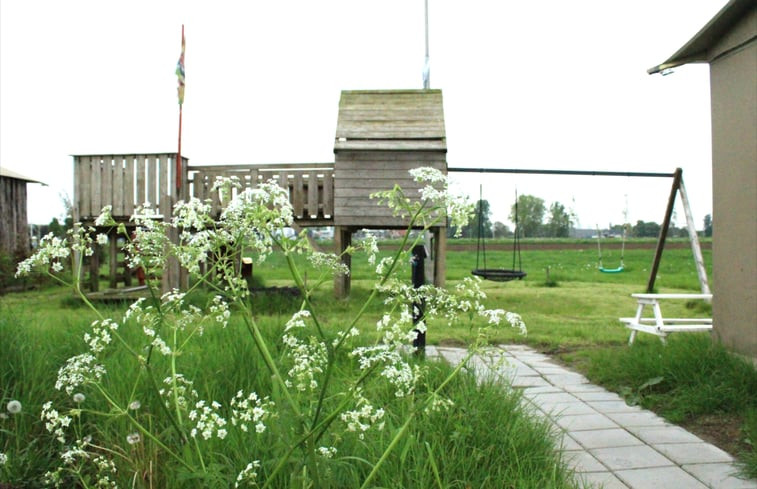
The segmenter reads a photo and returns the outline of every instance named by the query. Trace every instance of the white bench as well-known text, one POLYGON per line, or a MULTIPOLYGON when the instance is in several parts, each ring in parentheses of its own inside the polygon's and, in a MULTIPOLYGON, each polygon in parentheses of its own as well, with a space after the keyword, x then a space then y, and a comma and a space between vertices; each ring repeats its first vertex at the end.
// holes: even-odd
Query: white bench
POLYGON ((664 342, 667 335, 676 332, 686 332, 707 331, 712 329, 712 318, 664 318, 660 306, 660 300, 703 300, 709 302, 712 298, 712 294, 662 294, 640 293, 631 295, 637 300, 637 310, 634 318, 619 318, 622 323, 631 330, 629 345, 633 343, 636 335, 639 331, 657 335, 664 342), (653 311, 653 317, 644 317, 644 310, 647 306, 651 306, 653 311))

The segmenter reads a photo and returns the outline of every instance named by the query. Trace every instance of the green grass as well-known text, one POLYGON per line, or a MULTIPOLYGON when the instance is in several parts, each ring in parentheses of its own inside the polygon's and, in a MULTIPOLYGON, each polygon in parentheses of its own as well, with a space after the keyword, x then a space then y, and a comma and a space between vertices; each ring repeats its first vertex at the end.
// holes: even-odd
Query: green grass
MULTIPOLYGON (((595 243, 586 242, 573 249, 523 251, 523 268, 529 275, 522 281, 505 283, 483 282, 487 307, 504 309, 520 313, 530 330, 525 338, 507 327, 494 332, 491 343, 525 343, 544 351, 562 354, 562 358, 585 372, 592 381, 603 384, 679 423, 709 415, 734 415, 743 420, 744 453, 738 453, 748 475, 757 476, 757 398, 756 370, 711 342, 706 334, 673 335, 665 348, 656 337, 640 334, 633 348, 627 347, 628 332, 616 319, 634 314, 636 304, 629 294, 645 290, 654 249, 628 249, 624 256, 626 272, 611 275, 598 272, 595 243)), ((462 376, 449 394, 458 401, 450 413, 423 417, 388 462, 376 485, 380 487, 436 487, 436 473, 443 474, 446 487, 570 487, 568 478, 556 460, 546 428, 513 409, 516 394, 495 385, 476 386, 472 379, 462 376)), ((0 452, 10 440, 24 439, 13 467, 14 481, 33 481, 56 459, 55 446, 37 420, 43 401, 68 402, 67 397, 52 389, 58 368, 68 357, 82 350, 81 336, 93 317, 65 290, 52 288, 0 297, 0 402, 18 398, 24 405, 23 417, 1 426, 0 452)), ((235 326, 224 332, 209 332, 202 349, 189 352, 186 359, 193 369, 187 371, 208 397, 229 395, 230 389, 270 384, 248 339, 235 326)), ((354 257, 351 299, 336 301, 328 283, 312 297, 327 330, 341 327, 372 290, 373 269, 364 258, 354 257)), ((355 440, 349 454, 342 453, 328 466, 335 487, 355 487, 387 439, 355 440)), ((686 247, 665 249, 656 286, 658 292, 688 292, 700 290, 690 250, 686 247)), ((255 296, 252 311, 271 336, 278 334, 289 315, 300 307, 297 296, 271 293, 255 296)), ((476 325, 435 323, 430 324, 426 340, 431 344, 469 344, 477 337, 476 325)), ((178 487, 213 485, 213 480, 196 481, 176 468, 176 479, 168 480, 149 467, 171 467, 165 460, 155 460, 155 451, 146 447, 139 470, 160 482, 178 487)), ((281 256, 275 255, 255 267, 256 280, 268 287, 292 287, 281 256)), ((476 261, 475 251, 454 251, 447 254, 447 280, 450 287, 469 274, 476 261)), ((124 400, 131 394, 121 386, 134 386, 136 373, 126 366, 126 358, 114 356, 112 386, 124 400)), ((369 308, 359 326, 365 342, 376 339, 375 323, 384 312, 379 300, 369 308)), ((683 303, 664 305, 666 316, 693 317, 710 312, 683 303)), ((239 447, 228 461, 232 465, 256 454, 259 446, 240 440, 227 440, 239 447)), ((489 251, 489 265, 510 268, 512 256, 509 251, 489 251)), ((390 425, 395 428, 408 407, 395 402, 390 425)), ((606 266, 619 261, 619 249, 602 249, 606 266)), ((99 428, 105 436, 115 436, 124 429, 116 422, 99 428)), ((280 448, 280 441, 268 437, 260 444, 280 448)), ((192 300, 201 305, 208 297, 199 292, 192 300)), ((124 310, 124 305, 105 306, 117 314, 124 310)), ((225 452, 223 444, 211 446, 213 451, 225 452)), ((405 264, 401 273, 410 278, 410 267, 405 264)), ((220 467, 215 474, 223 479, 228 476, 220 467)), ((280 419, 280 432, 285 433, 286 419, 280 419)), ((710 252, 704 249, 705 262, 710 264, 710 252)), ((309 277, 317 272, 302 265, 309 277)), ((124 468, 133 474, 137 467, 124 468)), ((351 368, 348 360, 342 368, 351 368)))
MULTIPOLYGON (((575 487, 553 444, 548 425, 532 417, 519 406, 519 393, 499 384, 478 384, 471 374, 464 371, 442 393, 456 401, 448 411, 420 412, 403 440, 374 480, 374 487, 471 487, 568 488, 575 487)), ((23 412, 0 422, 0 450, 11 457, 5 472, 0 467, 0 480, 16 487, 40 487, 42 475, 57 464, 59 445, 38 420, 42 404, 51 400, 58 408, 74 406, 69 396, 50 387, 55 383, 57 369, 68 357, 83 351, 82 333, 88 329, 90 314, 83 308, 69 306, 68 293, 58 290, 4 297, 0 319, 0 339, 5 347, 0 354, 0 399, 3 407, 11 399, 22 401, 23 412)), ((269 473, 294 434, 292 414, 282 408, 261 436, 247 436, 232 430, 226 439, 203 442, 209 471, 201 477, 162 455, 152 442, 146 439, 135 448, 126 443, 123 435, 131 430, 127 418, 114 412, 105 423, 87 411, 109 412, 107 403, 85 387, 86 401, 82 404, 83 414, 74 421, 80 434, 90 434, 101 444, 129 456, 114 458, 118 465, 120 486, 177 488, 194 487, 231 487, 240 467, 255 459, 262 460, 262 473, 269 473)), ((237 390, 271 392, 271 378, 241 322, 232 321, 226 329, 209 328, 199 343, 180 356, 181 373, 193 380, 201 399, 230 399, 237 390)), ((384 431, 370 431, 364 440, 345 431, 334 431, 335 440, 321 439, 323 445, 338 444, 341 452, 321 466, 323 487, 354 488, 360 484, 413 408, 410 400, 397 398, 384 384, 366 385, 366 390, 388 409, 384 431)), ((150 389, 143 370, 134 367, 133 358, 123 349, 114 350, 104 358, 108 373, 103 386, 121 406, 139 398, 143 407, 134 414, 159 432, 170 432, 170 428, 154 407, 163 401, 150 389)), ((261 315, 261 325, 272 345, 278 345, 285 316, 261 315)), ((428 361, 428 387, 437 385, 451 372, 449 365, 428 361)), ((295 456, 291 470, 272 487, 290 487, 301 484, 295 456)), ((344 355, 337 364, 337 381, 355 370, 355 360, 344 355)), ((160 373, 170 369, 167 357, 155 356, 151 368, 160 373)), ((140 342, 142 331, 122 327, 121 332, 127 341, 140 342)), ((111 312, 123 311, 123 307, 114 307, 111 312)), ((416 395, 424 395, 425 384, 416 395)))

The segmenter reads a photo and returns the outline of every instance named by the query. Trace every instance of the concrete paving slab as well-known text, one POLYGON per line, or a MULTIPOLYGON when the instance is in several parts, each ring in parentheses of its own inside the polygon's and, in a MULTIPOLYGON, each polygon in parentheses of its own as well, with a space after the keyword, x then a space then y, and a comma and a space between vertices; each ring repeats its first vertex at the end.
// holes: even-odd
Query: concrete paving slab
POLYGON ((576 451, 568 451, 562 452, 563 459, 569 468, 578 473, 593 472, 606 472, 608 468, 603 465, 594 457, 589 453, 583 450, 578 450, 576 451))
POLYGON ((606 400, 604 401, 585 401, 591 406, 599 412, 606 413, 640 412, 643 410, 637 406, 630 406, 623 400, 606 400))
POLYGON ((653 445, 653 447, 678 464, 691 464, 713 462, 734 462, 733 457, 726 452, 708 443, 700 442, 698 443, 682 443, 653 445))
POLYGON ((536 395, 543 393, 555 393, 564 392, 564 391, 556 387, 551 384, 548 384, 544 386, 530 387, 523 390, 524 397, 528 398, 532 398, 536 395))
POLYGON ((604 388, 590 383, 585 383, 581 384, 574 384, 566 385, 563 387, 565 391, 573 393, 573 392, 580 393, 603 392, 607 392, 604 388))
POLYGON ((563 432, 558 438, 557 449, 563 451, 576 451, 584 449, 574 438, 563 432))
POLYGON ((740 478, 734 465, 729 463, 707 463, 705 464, 682 465, 683 469, 713 489, 757 489, 757 481, 753 480, 748 480, 740 478))
POLYGON ((571 385, 589 384, 588 379, 581 375, 572 373, 563 373, 565 374, 551 375, 544 375, 545 379, 556 386, 561 387, 565 387, 571 385))
POLYGON ((694 443, 703 442, 700 438, 678 426, 672 425, 666 425, 659 427, 627 427, 628 430, 646 443, 654 445, 670 443, 694 443))
POLYGON ((586 392, 575 392, 574 395, 582 400, 589 402, 590 401, 622 401, 622 398, 618 394, 605 390, 600 391, 586 392))
MULTIPOLYGON (((547 386, 552 387, 552 384, 546 381, 543 377, 539 376, 516 376, 508 380, 513 387, 542 387, 547 386)), ((552 392, 557 391, 557 389, 553 389, 552 392)))
POLYGON ((611 472, 589 472, 587 473, 581 473, 576 475, 576 478, 579 483, 579 487, 583 489, 628 489, 628 486, 623 483, 611 472))
POLYGON ((575 401, 577 402, 561 403, 540 403, 539 406, 542 410, 556 417, 558 416, 573 415, 588 415, 590 414, 595 415, 599 413, 582 401, 575 401))
POLYGON ((532 400, 538 404, 548 404, 563 403, 578 402, 579 400, 574 396, 563 391, 564 392, 538 393, 534 394, 530 392, 525 392, 523 396, 532 400))
POLYGON ((632 489, 699 489, 708 489, 708 487, 679 467, 675 466, 671 467, 661 467, 645 469, 627 470, 623 470, 616 472, 617 476, 632 489))
POLYGON ((591 454, 611 470, 616 471, 630 469, 650 468, 655 467, 673 466, 674 463, 649 446, 643 445, 637 446, 616 447, 608 448, 602 448, 590 450, 591 454))
POLYGON ((613 421, 601 414, 590 414, 586 415, 572 415, 560 416, 555 419, 556 424, 566 431, 571 432, 589 430, 618 428, 619 426, 613 421))
POLYGON ((580 431, 571 432, 568 434, 584 447, 588 449, 619 447, 627 446, 644 445, 642 441, 627 431, 621 428, 614 428, 610 429, 580 431))
POLYGON ((621 425, 626 427, 641 426, 663 426, 667 424, 664 419, 649 411, 640 411, 642 412, 618 413, 607 413, 606 416, 621 425))

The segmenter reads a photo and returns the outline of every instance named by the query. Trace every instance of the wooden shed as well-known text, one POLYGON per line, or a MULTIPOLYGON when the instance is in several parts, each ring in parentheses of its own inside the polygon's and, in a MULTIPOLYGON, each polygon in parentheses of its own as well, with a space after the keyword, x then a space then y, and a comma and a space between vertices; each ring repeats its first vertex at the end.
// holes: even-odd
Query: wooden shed
MULTIPOLYGON (((411 196, 419 187, 407 171, 422 166, 435 168, 447 173, 446 155, 447 149, 441 90, 367 90, 362 91, 343 91, 340 100, 334 150, 334 217, 336 250, 339 254, 350 244, 352 232, 362 228, 387 229, 406 228, 409 223, 391 215, 390 209, 378 205, 376 200, 370 198, 370 194, 380 190, 391 189, 397 183, 411 196)), ((441 286, 444 281, 444 246, 445 234, 442 227, 433 229, 432 250, 434 283, 441 286)), ((334 284, 337 296, 345 296, 349 291, 349 277, 345 277, 334 284)))
POLYGON ((757 257, 755 243, 757 239, 757 119, 757 4, 752 0, 731 0, 692 38, 667 60, 649 70, 650 74, 662 72, 689 63, 709 63, 712 132, 713 232, 712 260, 713 268, 713 332, 716 339, 735 351, 750 357, 757 363, 757 257))
POLYGON ((43 183, 4 168, 0 168, 0 252, 15 258, 21 258, 27 256, 30 251, 30 241, 27 210, 27 183, 43 183))

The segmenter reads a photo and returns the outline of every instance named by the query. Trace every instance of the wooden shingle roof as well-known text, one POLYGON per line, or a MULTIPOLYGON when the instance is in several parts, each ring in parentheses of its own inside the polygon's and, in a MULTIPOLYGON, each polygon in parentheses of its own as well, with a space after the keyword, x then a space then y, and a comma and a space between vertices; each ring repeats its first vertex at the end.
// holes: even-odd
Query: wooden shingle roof
POLYGON ((341 93, 334 151, 345 150, 437 150, 446 151, 446 139, 441 90, 368 90, 364 91, 344 91, 341 93))

